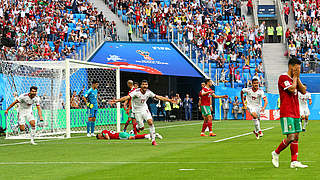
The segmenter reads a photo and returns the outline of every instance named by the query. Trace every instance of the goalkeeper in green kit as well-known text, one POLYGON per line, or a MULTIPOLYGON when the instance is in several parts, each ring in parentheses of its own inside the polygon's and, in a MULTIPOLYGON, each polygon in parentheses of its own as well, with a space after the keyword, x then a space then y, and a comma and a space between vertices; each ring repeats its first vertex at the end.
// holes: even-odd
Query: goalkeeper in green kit
POLYGON ((95 122, 98 110, 98 92, 97 87, 98 89, 99 84, 97 80, 93 80, 91 88, 85 93, 83 97, 84 101, 88 108, 89 114, 89 116, 87 124, 87 135, 88 137, 95 136, 94 132, 95 122), (91 135, 90 132, 90 127, 91 129, 91 135))

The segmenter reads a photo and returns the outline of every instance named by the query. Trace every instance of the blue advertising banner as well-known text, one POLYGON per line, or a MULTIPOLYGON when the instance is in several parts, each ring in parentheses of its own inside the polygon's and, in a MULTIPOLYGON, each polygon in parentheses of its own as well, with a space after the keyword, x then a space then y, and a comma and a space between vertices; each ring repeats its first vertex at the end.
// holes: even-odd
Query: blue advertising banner
POLYGON ((302 82, 303 83, 307 85, 307 88, 309 92, 314 93, 320 93, 320 74, 302 74, 301 73, 300 78, 302 82))
POLYGON ((258 17, 274 17, 276 16, 275 11, 275 5, 258 5, 258 13, 257 11, 258 17))
POLYGON ((163 75, 183 76, 194 77, 204 77, 176 50, 171 44, 143 43, 128 43, 124 42, 120 43, 114 42, 105 42, 102 46, 93 56, 90 61, 92 62, 115 65, 120 66, 122 71, 144 73, 163 75))

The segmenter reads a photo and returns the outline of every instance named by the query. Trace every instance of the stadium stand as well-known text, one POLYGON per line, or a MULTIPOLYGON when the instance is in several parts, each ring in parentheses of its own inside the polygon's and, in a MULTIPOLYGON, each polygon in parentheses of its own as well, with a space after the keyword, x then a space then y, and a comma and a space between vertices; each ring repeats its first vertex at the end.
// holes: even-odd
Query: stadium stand
POLYGON ((264 26, 257 26, 249 27, 244 16, 240 16, 240 11, 232 1, 212 1, 214 0, 202 1, 200 4, 196 1, 180 1, 174 0, 154 1, 124 1, 116 0, 111 3, 110 8, 125 22, 132 27, 133 31, 142 36, 145 41, 150 42, 173 42, 206 73, 214 79, 220 80, 228 87, 246 87, 257 71, 259 77, 264 78, 264 72, 258 70, 258 66, 262 66, 261 61, 262 47, 264 39, 264 26), (232 67, 232 63, 235 68, 236 72, 232 67))
POLYGON ((295 25, 293 32, 288 29, 286 33, 286 37, 288 45, 288 56, 296 56, 303 62, 302 69, 302 73, 320 73, 320 68, 318 60, 320 57, 319 36, 320 28, 319 20, 320 14, 319 5, 319 1, 309 1, 307 2, 296 0, 291 1, 292 5, 292 11, 294 15, 295 25))
POLYGON ((67 57, 77 57, 81 50, 86 51, 88 46, 87 41, 90 39, 94 39, 99 28, 103 28, 105 33, 105 38, 109 40, 116 40, 116 33, 115 24, 106 20, 101 13, 99 14, 97 10, 90 2, 82 0, 78 1, 65 0, 59 1, 2 1, 1 3, 0 16, 1 30, 7 38, 14 39, 16 42, 16 46, 11 48, 5 46, 5 50, 7 53, 7 57, 10 61, 14 59, 21 60, 61 60, 67 57))

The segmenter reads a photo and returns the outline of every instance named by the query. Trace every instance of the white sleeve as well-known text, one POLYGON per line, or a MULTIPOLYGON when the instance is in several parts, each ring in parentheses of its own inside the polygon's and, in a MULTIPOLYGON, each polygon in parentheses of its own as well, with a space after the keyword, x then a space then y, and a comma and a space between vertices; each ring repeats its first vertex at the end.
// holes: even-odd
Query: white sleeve
POLYGON ((131 98, 135 97, 137 93, 135 89, 134 91, 130 92, 129 95, 131 98))
POLYGON ((35 102, 36 106, 40 106, 40 98, 38 97, 36 97, 35 102))
POLYGON ((248 93, 248 88, 243 88, 242 91, 244 93, 248 93))
POLYGON ((311 100, 312 100, 311 95, 311 93, 308 93, 308 99, 311 100))
POLYGON ((155 94, 151 91, 149 91, 149 95, 148 96, 152 98, 153 98, 157 95, 155 94))
POLYGON ((23 100, 24 95, 22 95, 24 94, 21 95, 16 99, 20 102, 24 101, 23 100))
POLYGON ((265 98, 266 96, 263 90, 261 90, 260 93, 262 98, 265 98))

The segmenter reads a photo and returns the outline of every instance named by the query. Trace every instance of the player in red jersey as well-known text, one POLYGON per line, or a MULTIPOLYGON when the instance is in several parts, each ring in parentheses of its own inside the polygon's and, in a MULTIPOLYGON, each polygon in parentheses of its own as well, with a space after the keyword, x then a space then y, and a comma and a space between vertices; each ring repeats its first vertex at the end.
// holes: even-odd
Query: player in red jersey
POLYGON ((212 117, 211 113, 212 109, 212 97, 217 98, 228 98, 228 96, 227 95, 219 96, 215 95, 213 90, 210 88, 213 84, 212 80, 211 79, 207 79, 205 82, 205 86, 201 91, 201 101, 200 105, 202 114, 204 118, 204 122, 202 127, 201 136, 208 136, 204 134, 207 127, 209 128, 209 136, 216 136, 216 134, 212 132, 212 117))
MULTIPOLYGON (((134 134, 137 134, 136 125, 137 125, 136 120, 132 111, 132 107, 131 100, 130 98, 129 100, 125 101, 124 106, 124 110, 125 108, 127 115, 128 113, 128 119, 124 126, 123 132, 126 132, 127 128, 131 121, 132 121, 133 128, 134 132, 134 134), (128 108, 127 106, 128 103, 128 108)), ((134 84, 132 80, 128 80, 127 82, 127 86, 130 88, 130 92, 129 90, 128 95, 137 88, 134 87, 134 84)))
MULTIPOLYGON (((128 140, 141 139, 151 139, 150 134, 144 134, 140 135, 130 134, 126 132, 120 132, 118 133, 114 131, 104 130, 102 132, 96 135, 96 138, 99 139, 111 140, 112 139, 128 140)), ((162 136, 159 134, 157 133, 155 134, 157 138, 162 139, 162 136)))
POLYGON ((303 164, 297 160, 298 152, 298 142, 299 134, 302 130, 302 125, 301 125, 299 105, 298 95, 298 91, 305 95, 307 89, 303 85, 300 80, 300 75, 301 61, 296 58, 297 57, 292 57, 288 63, 288 72, 284 74, 280 75, 278 82, 278 86, 280 97, 280 120, 281 124, 282 132, 286 137, 280 144, 276 150, 272 152, 272 162, 275 167, 279 167, 279 158, 280 152, 286 148, 290 143, 291 157, 291 161, 290 168, 305 168, 309 166, 303 164))
MULTIPOLYGON (((205 82, 202 82, 201 85, 201 89, 198 96, 199 96, 199 100, 198 105, 200 113, 201 111, 201 92, 202 90, 205 86, 205 82)), ((205 118, 202 114, 203 120, 205 118)))

